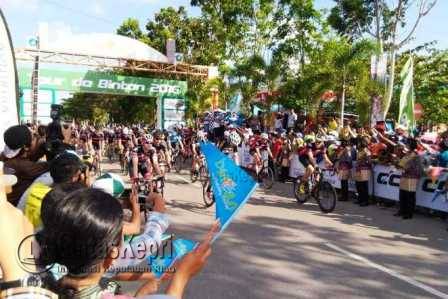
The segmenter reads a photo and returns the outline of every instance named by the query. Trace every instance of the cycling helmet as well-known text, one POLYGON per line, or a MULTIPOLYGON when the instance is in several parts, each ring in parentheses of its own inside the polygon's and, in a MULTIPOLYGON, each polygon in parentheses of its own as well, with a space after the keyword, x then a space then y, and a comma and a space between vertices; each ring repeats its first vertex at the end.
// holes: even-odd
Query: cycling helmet
POLYGON ((263 133, 259 136, 263 139, 269 139, 269 135, 267 133, 263 133))
POLYGON ((150 134, 146 134, 145 137, 146 141, 148 141, 150 143, 154 142, 153 141, 153 136, 150 134))
POLYGON ((206 139, 206 133, 203 131, 201 130, 197 132, 197 134, 198 140, 204 142, 206 139))
POLYGON ((316 139, 314 135, 305 135, 304 140, 307 143, 314 143, 316 139))
POLYGON ((327 151, 328 149, 328 154, 330 157, 334 157, 335 154, 339 146, 336 144, 331 144, 331 146, 330 144, 328 148, 327 151))
POLYGON ((241 137, 236 131, 232 131, 229 136, 230 140, 233 145, 238 146, 241 142, 241 137))
POLYGON ((304 144, 304 140, 302 138, 298 137, 299 138, 295 138, 294 141, 293 141, 296 146, 300 148, 301 146, 302 148, 304 144))

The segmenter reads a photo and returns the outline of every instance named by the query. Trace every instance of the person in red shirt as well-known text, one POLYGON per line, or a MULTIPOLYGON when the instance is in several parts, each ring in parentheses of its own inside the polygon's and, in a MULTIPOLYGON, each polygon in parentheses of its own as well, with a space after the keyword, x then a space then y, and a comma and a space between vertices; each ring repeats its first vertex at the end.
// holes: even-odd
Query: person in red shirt
POLYGON ((274 161, 276 161, 278 157, 278 156, 281 152, 283 143, 281 138, 280 135, 276 135, 275 137, 274 135, 274 140, 272 144, 272 150, 271 150, 273 157, 274 161))

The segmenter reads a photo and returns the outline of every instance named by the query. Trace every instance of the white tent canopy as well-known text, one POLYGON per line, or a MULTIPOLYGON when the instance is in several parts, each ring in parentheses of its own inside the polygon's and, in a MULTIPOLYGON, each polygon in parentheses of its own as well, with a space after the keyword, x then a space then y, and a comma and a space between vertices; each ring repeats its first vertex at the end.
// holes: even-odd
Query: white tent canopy
POLYGON ((168 63, 168 59, 165 55, 150 47, 144 43, 134 39, 119 35, 104 33, 92 33, 90 34, 75 34, 60 38, 52 42, 47 42, 41 43, 41 50, 46 50, 74 54, 81 54, 106 57, 116 57, 137 60, 147 60, 164 63, 168 63))

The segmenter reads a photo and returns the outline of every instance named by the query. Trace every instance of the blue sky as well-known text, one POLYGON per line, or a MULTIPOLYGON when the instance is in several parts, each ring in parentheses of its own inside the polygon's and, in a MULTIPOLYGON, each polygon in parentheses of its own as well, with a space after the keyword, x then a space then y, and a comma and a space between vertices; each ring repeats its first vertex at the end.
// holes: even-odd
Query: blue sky
MULTIPOLYGON (((0 5, 8 21, 15 47, 24 46, 28 37, 36 33, 39 22, 49 22, 50 34, 70 34, 96 32, 114 32, 124 19, 128 17, 134 17, 139 19, 142 25, 158 11, 163 7, 184 5, 193 16, 199 14, 199 10, 189 6, 190 0, 63 0, 0 0, 0 5)), ((434 40, 438 40, 438 48, 448 49, 448 0, 438 0, 437 6, 422 21, 414 36, 415 40, 409 46, 413 46, 434 40)), ((315 0, 317 8, 328 8, 333 6, 333 0, 315 0)), ((411 15, 416 15, 418 11, 414 10, 411 15)), ((406 36, 406 30, 401 36, 406 36)))

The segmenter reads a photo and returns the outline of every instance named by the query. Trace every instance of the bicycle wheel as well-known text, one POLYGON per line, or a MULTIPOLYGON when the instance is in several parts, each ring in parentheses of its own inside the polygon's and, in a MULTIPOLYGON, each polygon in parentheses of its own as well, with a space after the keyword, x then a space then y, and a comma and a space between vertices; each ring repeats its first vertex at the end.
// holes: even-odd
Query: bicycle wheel
POLYGON ((267 168, 263 168, 260 173, 259 175, 261 180, 260 180, 263 187, 263 188, 267 189, 271 189, 273 185, 274 181, 274 175, 273 170, 269 167, 267 168))
POLYGON ((175 163, 174 163, 175 165, 174 166, 177 173, 180 173, 182 169, 183 163, 183 157, 181 155, 177 155, 175 159, 175 163))
POLYGON ((199 180, 202 182, 208 180, 208 171, 206 167, 205 166, 201 166, 199 170, 199 180))
POLYGON ((307 202, 309 198, 309 194, 308 189, 307 182, 303 182, 301 181, 297 182, 295 181, 293 185, 293 190, 294 196, 299 204, 302 204, 307 202))
POLYGON ((106 152, 107 152, 107 156, 110 163, 113 161, 113 149, 109 146, 108 145, 106 152))
POLYGON ((214 196, 210 186, 210 182, 206 183, 208 184, 203 185, 203 200, 206 207, 207 208, 212 206, 215 202, 214 196))
POLYGON ((96 162, 97 175, 100 176, 102 175, 102 167, 101 162, 99 158, 98 159, 97 157, 96 162))
POLYGON ((122 154, 120 154, 119 159, 121 171, 123 174, 125 171, 125 159, 122 154))
POLYGON ((158 186, 160 193, 163 199, 164 197, 164 190, 165 182, 165 178, 163 177, 159 182, 159 186, 158 186))
POLYGON ((122 170, 124 175, 127 176, 129 173, 129 165, 130 163, 126 160, 128 159, 124 159, 123 162, 123 166, 122 170))
POLYGON ((316 200, 322 212, 326 213, 330 213, 335 209, 337 198, 336 190, 334 188, 329 182, 324 181, 319 184, 316 194, 317 192, 316 200))
POLYGON ((192 183, 195 183, 197 180, 199 176, 199 172, 195 170, 196 171, 191 171, 190 174, 190 178, 192 183))

